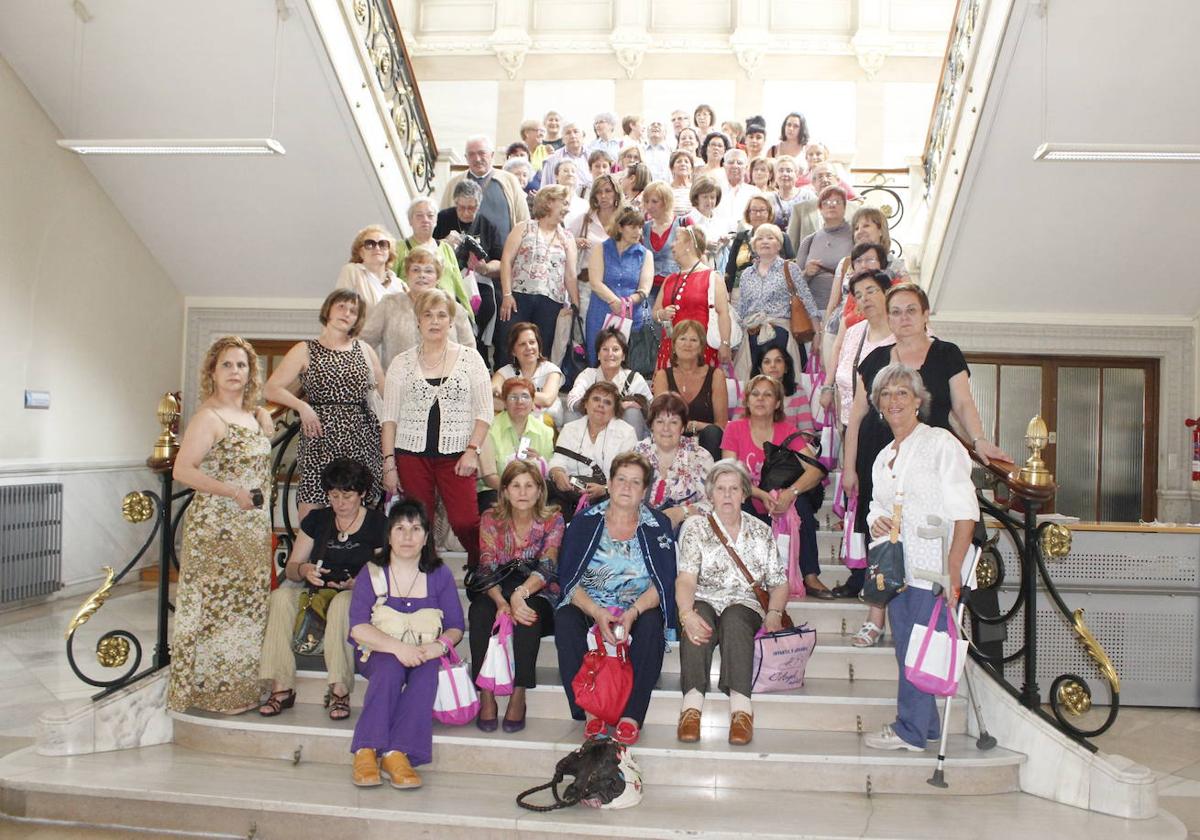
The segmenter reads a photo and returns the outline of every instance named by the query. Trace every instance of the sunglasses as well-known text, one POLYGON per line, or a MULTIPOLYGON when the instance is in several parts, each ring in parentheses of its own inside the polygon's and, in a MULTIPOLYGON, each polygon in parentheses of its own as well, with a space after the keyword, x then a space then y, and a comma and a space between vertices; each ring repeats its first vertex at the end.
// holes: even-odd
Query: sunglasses
POLYGON ((382 240, 366 239, 361 243, 361 247, 367 249, 377 249, 390 250, 391 244, 388 240, 382 240))

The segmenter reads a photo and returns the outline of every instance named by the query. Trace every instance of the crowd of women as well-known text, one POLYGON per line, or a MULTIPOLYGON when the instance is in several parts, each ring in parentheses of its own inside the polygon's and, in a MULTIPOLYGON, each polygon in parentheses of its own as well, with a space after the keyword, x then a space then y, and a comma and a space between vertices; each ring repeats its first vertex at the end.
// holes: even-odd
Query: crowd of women
MULTIPOLYGON (((609 727, 580 708, 571 686, 590 644, 627 644, 634 684, 613 736, 636 744, 669 640, 678 639, 683 683, 678 738, 697 741, 713 650, 722 647, 718 689, 730 699, 729 742, 739 746, 753 740, 751 659, 755 633, 780 630, 795 576, 809 599, 857 598, 864 582, 860 569, 832 589, 821 580, 816 513, 826 484, 863 536, 902 531, 914 569, 944 562, 911 527, 929 512, 955 522, 949 560, 952 576, 962 564, 977 513, 967 450, 949 431, 952 417, 981 458, 1004 457, 982 429, 961 351, 933 336, 927 298, 892 252, 886 218, 876 209, 857 206, 798 112, 787 116, 772 146, 760 117, 717 130, 711 107, 663 123, 624 119, 625 142, 614 139, 615 116, 597 115, 593 148, 582 146, 582 128, 553 115, 526 124, 509 157, 543 163, 533 186, 512 166, 496 170, 486 137, 467 142, 469 172, 454 184, 441 211, 422 198, 408 208, 412 236, 399 240, 381 225, 364 228, 319 315, 320 333, 290 349, 263 384, 254 347, 237 336, 217 340, 203 361, 200 398, 175 465, 175 479, 197 490, 185 526, 169 706, 276 716, 296 703, 292 636, 298 613, 317 601, 324 616, 329 718, 349 719, 356 672, 370 681, 352 741, 356 785, 420 786, 415 767, 430 761, 439 662, 469 633, 471 669, 477 677, 498 615, 513 621, 514 689, 501 718, 495 695, 483 690, 476 727, 522 730, 541 639, 553 635, 567 703, 590 737, 609 727), (299 420, 299 530, 278 589, 269 588, 270 419, 262 398, 294 411, 299 420), (455 578, 434 550, 434 522, 441 514, 467 555, 469 607, 464 615, 455 578), (904 522, 893 522, 893 500, 904 492, 904 522), (841 439, 841 463, 828 444, 841 439)), ((932 699, 908 684, 901 669, 897 721, 865 741, 878 749, 920 749, 939 732, 932 699)), ((888 608, 901 667, 911 625, 926 620, 935 595, 910 569, 910 585, 888 608)), ((883 609, 873 609, 852 643, 878 645, 886 625, 883 609)))

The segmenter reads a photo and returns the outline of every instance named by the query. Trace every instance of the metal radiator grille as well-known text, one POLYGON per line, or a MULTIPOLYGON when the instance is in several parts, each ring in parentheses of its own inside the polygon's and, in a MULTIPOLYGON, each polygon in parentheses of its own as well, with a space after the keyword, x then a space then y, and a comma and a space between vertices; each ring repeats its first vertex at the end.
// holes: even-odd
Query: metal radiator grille
MULTIPOLYGON (((1053 562, 1050 569, 1055 584, 1060 587, 1074 585, 1079 586, 1200 588, 1200 536, 1178 534, 1140 534, 1075 532, 1071 554, 1053 562)), ((1001 539, 999 546, 1007 569, 1014 575, 1019 567, 1014 548, 1009 540, 1001 539)))
POLYGON ((54 592, 61 588, 62 541, 62 485, 57 483, 0 486, 0 604, 17 601, 54 592))

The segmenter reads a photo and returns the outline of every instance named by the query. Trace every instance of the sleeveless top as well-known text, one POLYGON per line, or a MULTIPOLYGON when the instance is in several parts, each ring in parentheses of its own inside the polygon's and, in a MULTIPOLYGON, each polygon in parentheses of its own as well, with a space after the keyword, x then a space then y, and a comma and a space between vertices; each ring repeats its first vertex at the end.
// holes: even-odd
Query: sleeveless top
POLYGON ((524 225, 522 236, 512 265, 512 287, 514 292, 541 295, 563 304, 567 298, 565 283, 566 251, 561 230, 556 228, 549 242, 544 242, 536 221, 531 220, 524 225))
POLYGON ((642 244, 649 250, 653 256, 656 281, 655 285, 659 285, 662 279, 669 275, 680 271, 680 267, 673 257, 672 247, 679 228, 678 222, 672 222, 666 232, 665 240, 653 234, 653 221, 647 221, 644 225, 642 244), (659 247, 654 247, 657 242, 659 247))
MULTIPOLYGON (((714 372, 714 368, 709 366, 705 378, 698 392, 688 404, 688 419, 709 423, 715 422, 712 395, 712 384, 714 372)), ((673 368, 666 368, 666 376, 669 388, 687 402, 686 398, 680 391, 675 380, 673 368)))

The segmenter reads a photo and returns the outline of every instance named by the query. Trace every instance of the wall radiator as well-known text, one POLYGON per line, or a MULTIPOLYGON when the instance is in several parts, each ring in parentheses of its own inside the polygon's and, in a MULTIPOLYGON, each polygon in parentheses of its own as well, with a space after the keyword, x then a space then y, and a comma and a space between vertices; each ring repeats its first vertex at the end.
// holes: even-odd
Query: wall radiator
POLYGON ((62 560, 62 485, 57 483, 0 486, 0 605, 55 592, 62 588, 61 574, 62 560))

